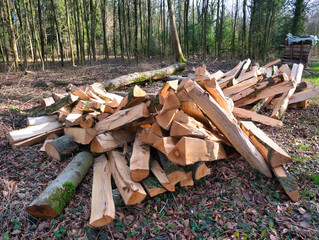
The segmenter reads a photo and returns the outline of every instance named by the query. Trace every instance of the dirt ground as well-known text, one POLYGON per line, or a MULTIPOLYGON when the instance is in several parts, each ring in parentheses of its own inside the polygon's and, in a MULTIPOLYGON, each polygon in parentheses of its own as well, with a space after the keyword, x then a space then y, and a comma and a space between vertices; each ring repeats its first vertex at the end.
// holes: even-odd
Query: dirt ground
MULTIPOLYGON (((82 85, 107 80, 127 73, 157 69, 171 64, 171 62, 152 61, 138 64, 111 62, 98 65, 73 68, 56 69, 25 75, 24 72, 0 74, 0 239, 196 239, 222 239, 226 238, 249 239, 319 239, 319 104, 313 103, 306 109, 288 110, 284 121, 284 127, 278 128, 262 126, 263 130, 292 156, 294 162, 286 167, 298 179, 300 188, 300 200, 295 203, 289 200, 280 185, 274 178, 269 179, 252 169, 243 158, 236 158, 224 161, 216 161, 211 164, 212 171, 209 176, 196 182, 193 187, 177 188, 176 192, 163 194, 153 198, 147 198, 143 203, 129 207, 118 208, 115 221, 107 226, 100 228, 93 228, 89 226, 92 168, 78 188, 73 198, 59 217, 49 220, 39 220, 27 215, 24 209, 62 170, 70 162, 71 158, 61 162, 52 160, 40 151, 41 144, 30 147, 25 147, 13 150, 9 144, 5 134, 9 131, 27 126, 24 119, 39 105, 41 98, 49 96, 52 91, 63 92, 68 84, 82 85)), ((213 72, 219 70, 225 71, 233 67, 238 62, 215 62, 211 61, 206 62, 208 71, 213 72)), ((146 82, 142 87, 148 92, 155 91, 164 83, 161 81, 146 82)), ((202 62, 191 62, 186 71, 194 71, 193 67, 200 66, 202 62)))

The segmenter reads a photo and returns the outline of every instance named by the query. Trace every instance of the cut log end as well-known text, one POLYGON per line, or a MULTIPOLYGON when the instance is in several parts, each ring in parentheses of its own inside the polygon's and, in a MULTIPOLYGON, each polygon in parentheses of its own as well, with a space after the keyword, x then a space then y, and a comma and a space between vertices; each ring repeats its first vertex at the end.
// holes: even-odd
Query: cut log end
POLYGON ((94 221, 90 221, 89 225, 90 224, 92 226, 97 227, 101 227, 106 225, 110 223, 114 220, 114 218, 107 216, 102 216, 104 217, 94 221))
POLYGON ((58 214, 54 209, 47 205, 33 205, 26 207, 26 212, 30 215, 40 219, 49 219, 54 218, 59 215, 58 214))
POLYGON ((148 176, 150 172, 149 170, 143 169, 134 169, 136 170, 132 170, 130 171, 131 177, 131 179, 136 182, 139 182, 148 177, 148 176))

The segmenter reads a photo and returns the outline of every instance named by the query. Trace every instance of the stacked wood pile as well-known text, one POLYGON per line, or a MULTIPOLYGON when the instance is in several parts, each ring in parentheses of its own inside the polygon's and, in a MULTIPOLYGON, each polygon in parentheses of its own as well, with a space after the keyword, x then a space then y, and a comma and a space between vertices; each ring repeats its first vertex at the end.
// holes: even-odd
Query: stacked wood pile
POLYGON ((298 42, 294 42, 289 45, 287 39, 285 45, 281 45, 284 49, 284 54, 281 60, 285 63, 291 63, 289 64, 296 63, 300 63, 307 64, 309 58, 311 54, 312 46, 313 44, 311 40, 307 40, 298 42))
POLYGON ((29 128, 9 132, 9 140, 13 147, 27 146, 45 141, 42 149, 54 159, 61 160, 87 145, 92 153, 82 152, 76 155, 66 168, 25 210, 31 215, 40 218, 50 218, 59 215, 74 193, 76 187, 93 164, 93 177, 91 215, 90 224, 94 226, 104 226, 115 219, 115 207, 124 204, 128 206, 142 202, 148 195, 152 197, 167 191, 174 191, 177 184, 181 186, 192 186, 195 180, 202 178, 210 173, 210 166, 212 161, 231 158, 237 152, 243 156, 251 166, 268 177, 275 175, 291 199, 297 202, 299 195, 299 188, 294 177, 287 172, 283 165, 291 162, 291 157, 254 124, 249 121, 238 121, 235 116, 250 118, 251 120, 277 126, 282 124, 280 120, 290 101, 307 100, 297 95, 308 90, 294 94, 300 85, 303 65, 295 65, 291 71, 285 64, 277 69, 275 61, 262 67, 252 66, 249 59, 239 63, 234 69, 226 73, 219 71, 213 74, 208 73, 204 67, 197 68, 194 75, 178 80, 167 81, 156 95, 148 94, 136 85, 125 97, 106 92, 103 85, 98 83, 82 87, 68 86, 69 92, 63 95, 53 93, 51 97, 42 100, 43 109, 37 113, 44 116, 28 118, 29 128), (276 101, 272 118, 256 113, 272 101, 276 101), (240 108, 253 105, 254 112, 240 108), (112 178, 116 186, 112 185, 112 178))

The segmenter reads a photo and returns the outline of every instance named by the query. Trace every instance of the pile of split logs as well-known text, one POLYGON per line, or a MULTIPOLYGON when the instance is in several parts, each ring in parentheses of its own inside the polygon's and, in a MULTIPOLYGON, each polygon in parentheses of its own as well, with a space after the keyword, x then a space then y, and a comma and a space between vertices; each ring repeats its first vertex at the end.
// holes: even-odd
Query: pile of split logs
POLYGON ((274 62, 262 67, 252 66, 249 59, 239 63, 234 69, 224 74, 221 70, 213 74, 208 73, 205 67, 198 67, 193 75, 177 80, 167 81, 156 95, 148 94, 136 85, 125 97, 104 91, 105 85, 96 83, 82 88, 70 84, 66 95, 52 93, 52 97, 42 100, 43 109, 37 114, 46 116, 28 118, 29 128, 9 132, 9 140, 13 147, 26 146, 45 141, 42 150, 54 159, 61 160, 82 149, 84 145, 89 145, 91 153, 83 152, 78 153, 64 170, 25 210, 31 215, 40 218, 51 218, 60 214, 74 193, 76 188, 94 163, 90 225, 102 227, 115 219, 115 206, 136 204, 142 202, 148 195, 152 197, 167 191, 175 191, 175 187, 178 183, 182 186, 192 186, 194 181, 210 174, 209 164, 216 160, 229 158, 238 152, 248 161, 250 165, 268 177, 275 175, 291 199, 297 202, 299 195, 299 188, 294 177, 287 172, 282 164, 291 163, 291 157, 254 124, 249 121, 239 121, 234 116, 248 118, 254 121, 276 126, 282 125, 280 119, 289 105, 306 100, 310 93, 318 93, 318 89, 305 90, 301 81, 303 65, 294 65, 291 71, 287 64, 277 68, 274 62), (270 101, 274 107, 272 118, 256 113, 266 106, 270 106, 270 101), (239 108, 244 106, 253 106, 253 111, 239 108), (115 183, 112 188, 112 177, 115 183))

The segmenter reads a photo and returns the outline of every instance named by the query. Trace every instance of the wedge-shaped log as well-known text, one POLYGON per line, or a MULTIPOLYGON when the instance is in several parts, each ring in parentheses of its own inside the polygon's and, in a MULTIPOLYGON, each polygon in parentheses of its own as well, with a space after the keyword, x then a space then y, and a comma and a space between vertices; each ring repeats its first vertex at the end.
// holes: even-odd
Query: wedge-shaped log
MULTIPOLYGON (((151 171, 153 174, 164 188, 171 192, 175 191, 175 185, 170 184, 169 180, 168 180, 167 176, 164 171, 160 165, 155 159, 151 159, 150 161, 151 171)), ((151 151, 152 153, 154 152, 152 151, 151 151)), ((157 153, 158 152, 154 153, 157 154, 157 153)))
POLYGON ((241 127, 243 130, 249 137, 252 142, 262 155, 268 162, 272 167, 277 167, 284 164, 291 163, 292 161, 290 156, 280 147, 262 131, 262 130, 255 126, 255 124, 249 121, 241 121, 240 123, 241 127))
POLYGON ((19 130, 16 130, 9 132, 8 137, 10 144, 12 144, 20 141, 25 140, 29 138, 36 137, 37 135, 41 135, 52 131, 53 130, 60 128, 64 125, 59 122, 55 121, 56 122, 49 122, 37 125, 30 126, 19 130))
POLYGON ((195 137, 204 139, 206 135, 203 132, 196 128, 183 123, 182 122, 174 121, 170 130, 170 136, 173 137, 181 137, 185 136, 190 137, 195 137))
POLYGON ((281 62, 281 59, 278 59, 272 62, 270 62, 263 66, 263 68, 268 68, 272 66, 281 62))
POLYGON ((172 123, 174 119, 175 115, 178 111, 178 109, 176 109, 174 110, 168 111, 156 116, 155 118, 160 127, 164 129, 165 130, 169 130, 172 123))
POLYGON ((91 128, 66 128, 65 127, 64 132, 66 135, 70 135, 76 142, 84 145, 89 144, 97 134, 97 132, 95 129, 91 128))
POLYGON ((293 94, 289 100, 289 104, 291 104, 301 102, 309 99, 314 98, 319 95, 319 86, 303 91, 293 94))
POLYGON ((265 89, 284 81, 284 77, 282 75, 274 78, 270 77, 263 80, 256 85, 254 85, 236 94, 231 97, 232 99, 235 103, 241 99, 245 98, 251 95, 255 96, 255 94, 265 89))
POLYGON ((250 87, 258 82, 258 78, 256 77, 254 77, 247 80, 230 87, 223 89, 223 92, 225 96, 229 96, 237 93, 242 91, 247 88, 250 87))
POLYGON ((171 91, 165 99, 164 102, 163 106, 159 114, 162 114, 169 111, 174 110, 179 108, 181 104, 179 99, 174 91, 171 91))
POLYGON ((116 185, 119 190, 124 201, 126 205, 133 205, 139 203, 143 201, 147 195, 143 188, 141 184, 133 181, 130 176, 130 170, 126 163, 126 160, 122 153, 117 150, 113 150, 107 153, 111 164, 111 172, 116 185))
POLYGON ((194 180, 198 180, 207 176, 211 173, 211 169, 207 167, 207 165, 203 162, 198 162, 194 164, 192 168, 192 177, 194 180))
POLYGON ((61 214, 64 208, 71 198, 75 192, 76 187, 80 184, 81 180, 83 179, 93 163, 93 157, 90 153, 86 152, 82 152, 77 154, 73 159, 54 181, 52 181, 48 187, 26 208, 26 212, 30 215, 39 218, 44 219, 53 218, 61 214))
POLYGON ((106 152, 121 147, 123 147, 125 143, 129 143, 134 141, 134 136, 135 136, 132 131, 126 130, 115 130, 117 131, 113 131, 100 134, 94 137, 94 138, 91 143, 91 152, 100 153, 106 152))
POLYGON ((55 101, 53 97, 47 97, 49 98, 45 98, 41 100, 40 106, 43 108, 44 108, 51 105, 55 103, 55 101))
POLYGON ((68 95, 52 104, 51 105, 46 107, 42 110, 36 113, 38 114, 35 115, 39 116, 44 115, 49 115, 62 108, 63 107, 67 106, 75 102, 79 99, 79 97, 72 94, 68 94, 68 95))
POLYGON ((148 98, 148 96, 145 91, 140 88, 140 87, 136 85, 128 94, 128 95, 124 97, 117 108, 116 112, 117 111, 120 111, 118 110, 129 108, 139 104, 144 101, 148 98))
MULTIPOLYGON (((101 98, 106 101, 111 100, 111 101, 116 100, 117 103, 120 103, 123 99, 123 97, 117 94, 106 92, 103 86, 103 84, 99 83, 94 83, 89 86, 89 89, 101 98)), ((116 106, 115 106, 113 107, 118 107, 116 106)))
POLYGON ((187 85, 186 84, 185 88, 188 94, 199 107, 205 112, 208 117, 220 130, 236 149, 253 167, 258 169, 260 172, 269 177, 273 176, 272 175, 270 170, 262 156, 259 152, 250 141, 249 139, 236 123, 230 118, 228 114, 213 98, 206 94, 204 90, 200 86, 195 83, 191 83, 187 85))
POLYGON ((139 140, 138 136, 140 133, 140 131, 137 131, 133 146, 132 154, 130 158, 130 171, 131 179, 136 182, 139 182, 146 178, 149 174, 150 170, 149 171, 150 165, 150 145, 144 143, 140 140, 139 140))
POLYGON ((167 96, 171 93, 169 92, 175 92, 178 88, 178 80, 175 80, 171 81, 167 81, 162 88, 159 93, 159 104, 163 105, 167 96))
POLYGON ((283 166, 279 166, 272 169, 275 175, 284 189, 284 190, 287 194, 293 201, 297 202, 299 198, 299 187, 297 182, 294 176, 292 176, 283 166))
POLYGON ((45 150, 48 155, 49 156, 56 160, 62 160, 67 157, 69 156, 78 149, 78 144, 74 141, 72 137, 68 135, 63 135, 65 136, 60 137, 49 142, 45 145, 45 150))
POLYGON ((163 136, 162 130, 160 126, 156 121, 155 123, 153 123, 148 132, 148 136, 147 140, 149 144, 153 144, 162 138, 163 136))
POLYGON ((29 146, 43 142, 50 134, 62 134, 63 132, 63 127, 62 127, 49 131, 35 136, 12 144, 12 148, 14 149, 18 147, 29 146))
POLYGON ((150 197, 154 197, 155 196, 163 193, 167 191, 166 189, 162 187, 162 186, 159 182, 153 175, 149 175, 147 178, 142 181, 142 185, 143 185, 146 191, 150 197))
POLYGON ((252 111, 240 108, 234 107, 233 112, 234 115, 241 118, 245 119, 249 119, 252 121, 261 123, 267 125, 275 127, 279 127, 283 126, 283 125, 282 121, 265 116, 261 114, 256 113, 252 111))
POLYGON ((304 66, 303 64, 299 64, 299 65, 294 64, 293 67, 291 76, 294 77, 295 81, 293 83, 293 87, 289 90, 284 93, 275 107, 271 115, 272 118, 281 119, 286 111, 289 103, 289 100, 295 91, 297 86, 301 81, 302 74, 303 72, 304 66))
POLYGON ((93 178, 92 191, 91 208, 90 225, 97 227, 100 227, 110 223, 115 219, 115 206, 112 194, 111 173, 110 164, 105 155, 102 155, 94 159, 93 178))
MULTIPOLYGON (((188 115, 192 117, 196 120, 200 122, 207 128, 211 128, 211 124, 210 123, 202 112, 195 103, 191 100, 190 101, 184 102, 182 102, 181 110, 188 115)), ((180 91, 186 94, 185 91, 180 91)))
POLYGON ((179 140, 173 137, 162 137, 156 142, 152 145, 155 148, 163 153, 167 155, 170 151, 174 148, 178 141, 179 140))
POLYGON ((261 99, 265 99, 265 98, 273 96, 277 94, 283 93, 287 91, 292 88, 293 88, 293 82, 291 81, 287 81, 275 85, 268 88, 265 88, 260 90, 255 94, 251 94, 248 96, 239 100, 240 101, 235 102, 235 106, 239 107, 247 105, 255 102, 261 99))
POLYGON ((180 185, 181 187, 192 186, 194 185, 194 183, 192 175, 192 171, 190 171, 186 173, 187 179, 180 182, 180 185))
POLYGON ((204 85, 205 88, 211 95, 220 106, 228 113, 231 118, 235 119, 233 116, 229 107, 229 105, 220 87, 216 80, 212 80, 210 81, 204 85))
POLYGON ((73 95, 77 96, 82 100, 89 100, 90 98, 86 93, 85 91, 84 91, 80 88, 72 84, 69 84, 68 87, 73 95))
POLYGON ((95 130, 102 132, 113 130, 114 130, 134 121, 141 118, 145 118, 149 117, 149 112, 145 103, 141 103, 141 104, 134 106, 134 107, 119 111, 98 122, 95 126, 95 130))
POLYGON ((173 163, 168 159, 166 155, 159 151, 158 150, 159 159, 163 169, 171 185, 175 185, 180 182, 187 179, 187 177, 185 171, 182 167, 177 165, 173 163))

